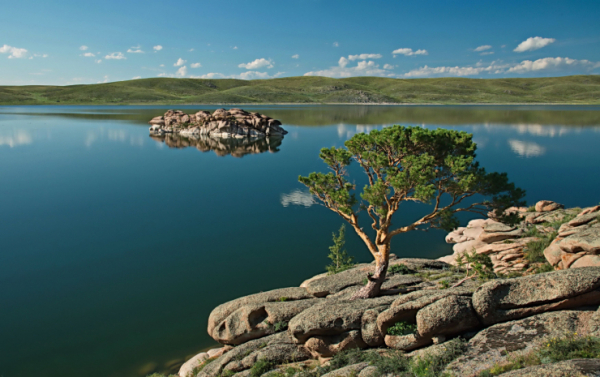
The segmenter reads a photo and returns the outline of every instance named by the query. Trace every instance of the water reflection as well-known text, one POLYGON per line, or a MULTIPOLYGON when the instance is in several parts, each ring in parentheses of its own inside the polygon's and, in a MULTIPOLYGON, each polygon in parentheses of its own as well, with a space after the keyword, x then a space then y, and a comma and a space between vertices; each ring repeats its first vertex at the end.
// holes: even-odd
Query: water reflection
POLYGON ((32 143, 33 139, 30 133, 25 130, 19 129, 9 128, 7 129, 0 129, 0 146, 7 146, 11 148, 18 147, 18 146, 27 145, 32 143))
POLYGON ((281 194, 280 201, 283 207, 287 207, 291 205, 297 205, 306 207, 310 207, 316 203, 311 193, 307 191, 302 191, 297 189, 287 194, 281 194))
POLYGON ((528 142, 514 139, 509 139, 508 143, 513 151, 517 154, 522 157, 528 158, 533 157, 538 157, 544 155, 546 152, 546 148, 536 143, 532 142, 528 142))
POLYGON ((194 147, 202 152, 214 151, 219 156, 231 155, 240 158, 246 155, 267 152, 275 153, 278 152, 283 139, 279 138, 213 138, 206 135, 199 135, 192 137, 188 137, 177 134, 166 134, 160 135, 150 134, 151 138, 166 145, 171 148, 183 148, 194 147))

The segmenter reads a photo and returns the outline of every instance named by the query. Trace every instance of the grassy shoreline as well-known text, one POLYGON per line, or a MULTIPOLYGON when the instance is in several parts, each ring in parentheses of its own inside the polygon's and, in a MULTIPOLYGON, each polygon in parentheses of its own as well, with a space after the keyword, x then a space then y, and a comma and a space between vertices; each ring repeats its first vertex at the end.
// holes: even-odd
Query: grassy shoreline
POLYGON ((338 79, 323 77, 294 77, 248 81, 232 79, 195 79, 151 78, 99 84, 62 86, 0 86, 0 105, 200 105, 328 105, 425 106, 463 105, 467 106, 532 105, 600 105, 600 75, 537 78, 487 79, 451 78, 419 79, 398 79, 375 77, 357 77, 338 79))

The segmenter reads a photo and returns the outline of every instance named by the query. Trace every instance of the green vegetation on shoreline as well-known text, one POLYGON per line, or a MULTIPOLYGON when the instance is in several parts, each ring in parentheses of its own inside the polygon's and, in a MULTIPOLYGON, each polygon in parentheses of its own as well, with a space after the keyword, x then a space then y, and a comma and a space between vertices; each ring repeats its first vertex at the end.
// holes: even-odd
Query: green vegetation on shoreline
POLYGON ((115 104, 239 104, 284 103, 313 104, 317 103, 340 104, 360 103, 383 104, 528 104, 550 103, 563 104, 600 104, 600 76, 595 75, 540 78, 483 79, 454 78, 398 79, 375 77, 355 77, 341 79, 307 76, 260 80, 154 78, 97 84, 64 86, 0 86, 0 105, 88 104, 92 105, 115 104))

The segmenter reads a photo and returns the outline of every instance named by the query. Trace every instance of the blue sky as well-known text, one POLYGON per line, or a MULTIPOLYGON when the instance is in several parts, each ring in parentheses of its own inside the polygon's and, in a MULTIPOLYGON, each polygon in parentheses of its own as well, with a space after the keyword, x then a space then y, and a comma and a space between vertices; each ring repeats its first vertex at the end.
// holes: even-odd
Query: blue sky
POLYGON ((476 78, 535 77, 600 73, 600 1, 355 1, 351 0, 219 1, 123 1, 106 0, 99 2, 32 0, 4 1, 0 29, 0 85, 48 84, 53 85, 83 84, 155 77, 219 78, 230 77, 245 79, 313 75, 336 77, 363 76, 382 76, 398 78, 441 77, 455 76, 476 78))

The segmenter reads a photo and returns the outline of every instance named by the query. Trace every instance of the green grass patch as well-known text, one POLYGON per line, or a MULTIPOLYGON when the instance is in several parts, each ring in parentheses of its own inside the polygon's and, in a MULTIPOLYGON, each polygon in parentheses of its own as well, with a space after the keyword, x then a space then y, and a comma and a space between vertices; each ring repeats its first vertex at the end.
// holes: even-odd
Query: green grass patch
POLYGON ((274 369, 275 365, 271 362, 264 359, 259 359, 261 360, 257 360, 250 370, 250 376, 253 377, 259 377, 263 374, 273 369, 274 369))
POLYGON ((545 236, 541 236, 539 240, 532 241, 526 244, 524 251, 524 255, 525 259, 531 263, 547 263, 546 259, 543 252, 551 243, 558 234, 554 232, 545 236))
POLYGON ((397 335, 395 336, 413 334, 416 332, 417 328, 416 324, 412 324, 404 321, 401 321, 396 323, 392 326, 387 329, 387 334, 390 335, 397 335))
POLYGON ((411 274, 415 272, 409 268, 404 264, 394 264, 389 267, 387 273, 389 275, 399 274, 402 275, 411 274))

